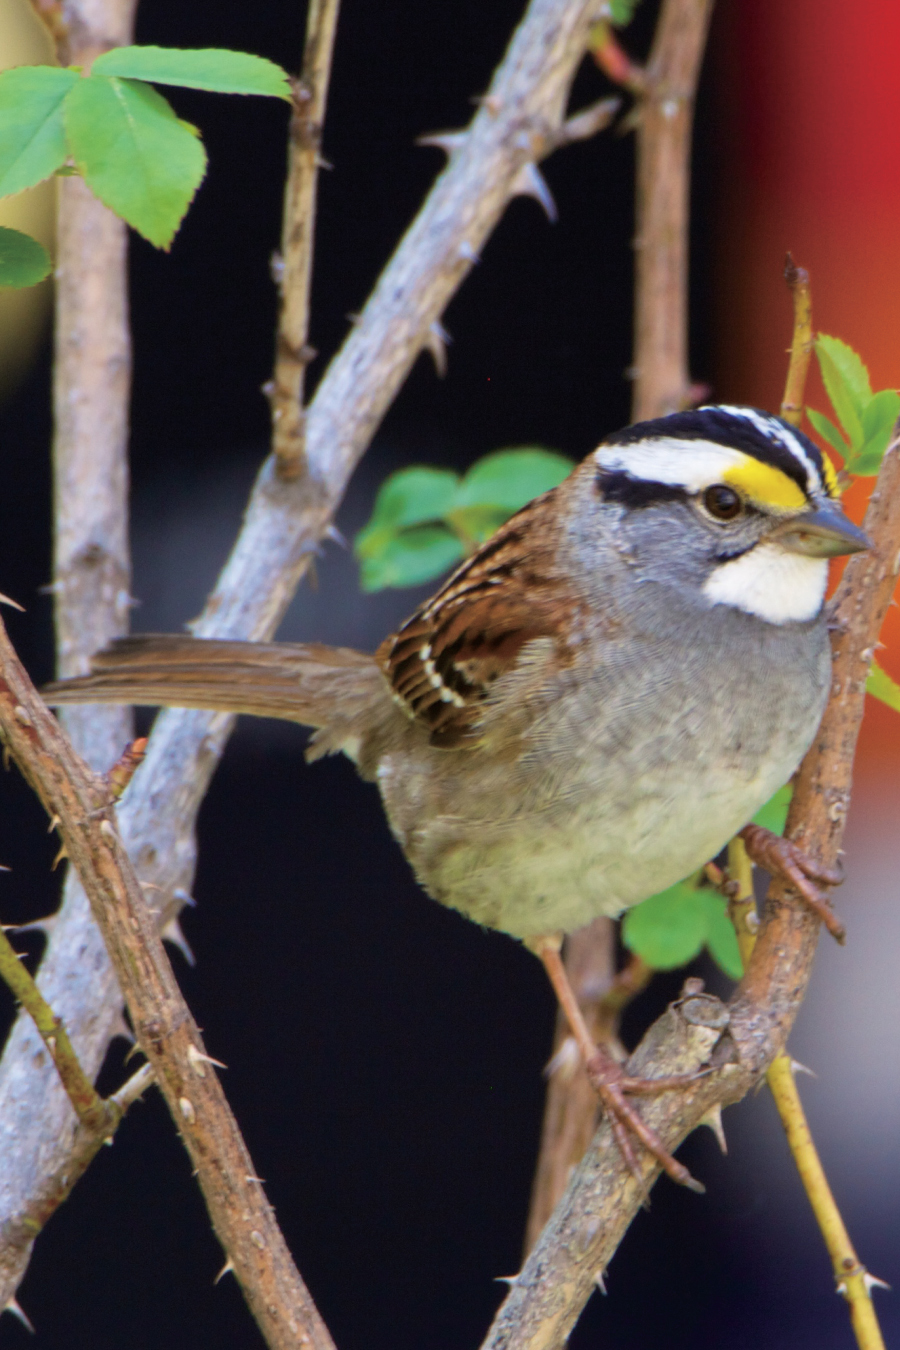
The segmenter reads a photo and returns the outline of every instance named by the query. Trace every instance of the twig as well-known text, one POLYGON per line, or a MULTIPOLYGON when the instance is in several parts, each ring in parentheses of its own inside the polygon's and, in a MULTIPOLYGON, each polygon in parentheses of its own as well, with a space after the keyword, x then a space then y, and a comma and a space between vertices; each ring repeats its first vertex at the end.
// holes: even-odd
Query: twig
POLYGON ((793 331, 787 380, 781 407, 781 416, 796 427, 800 425, 803 413, 803 401, 807 375, 814 344, 811 315, 811 297, 808 271, 797 266, 788 252, 784 270, 784 277, 792 293, 794 314, 793 331))
POLYGON ((118 1114, 100 1096, 79 1062, 64 1024, 43 997, 31 975, 15 951, 4 930, 0 927, 0 977, 32 1019, 53 1061, 70 1102, 84 1129, 100 1136, 100 1141, 114 1132, 118 1124, 118 1114))
POLYGON ((664 0, 645 72, 644 91, 638 108, 635 261, 636 271, 633 421, 655 418, 683 408, 689 399, 687 328, 690 161, 694 100, 713 0, 664 0))
POLYGON ((259 1328, 273 1350, 306 1344, 318 1350, 333 1350, 333 1343, 295 1267, 192 1016, 181 993, 129 859, 115 827, 108 785, 88 768, 35 691, 16 656, 0 620, 0 738, 54 820, 72 864, 77 869, 118 976, 138 1042, 149 1063, 190 1156, 216 1232, 259 1328))
MULTIPOLYGON (((365 448, 440 316, 510 200, 523 165, 568 139, 579 117, 563 122, 565 105, 596 9, 596 0, 533 0, 473 121, 384 272, 361 317, 320 382, 306 417, 307 476, 289 482, 278 477, 271 457, 263 467, 244 518, 244 526, 196 631, 206 637, 269 638, 284 612, 365 448)), ((143 881, 157 886, 161 927, 176 913, 193 880, 195 816, 230 729, 231 719, 213 713, 170 711, 156 721, 145 761, 117 810, 121 831, 143 881)), ((0 1070, 0 1233, 6 1217, 27 1211, 46 1174, 63 1173, 71 1145, 64 1130, 44 1113, 54 1071, 33 1062, 18 1028, 0 1070)), ((66 906, 54 927, 39 979, 48 1002, 63 1015, 85 1070, 100 1064, 120 1013, 119 993, 101 951, 79 965, 85 979, 77 981, 72 956, 92 941, 87 907, 66 906), (77 991, 68 1009, 61 1002, 73 986, 77 991)), ((26 1262, 0 1245, 0 1306, 14 1294, 26 1262)))
MULTIPOLYGON (((737 1101, 755 1084, 784 1044, 806 990, 820 924, 776 879, 770 888, 760 933, 745 976, 728 1006, 708 996, 691 992, 653 1026, 627 1065, 629 1074, 651 1077, 714 1068, 691 1088, 646 1099, 641 1113, 669 1149, 673 1149, 716 1107, 737 1101)), ((843 836, 854 751, 864 706, 866 672, 897 578, 900 537, 900 427, 883 461, 864 524, 874 548, 849 560, 832 609, 833 692, 817 737, 799 770, 786 833, 819 860, 833 865, 843 836)), ((547 1350, 562 1346, 641 1203, 642 1191, 617 1153, 604 1120, 556 1210, 497 1315, 482 1350, 547 1350)), ((659 1169, 644 1158, 645 1185, 651 1184, 659 1169)))
MULTIPOLYGON (((872 1285, 884 1283, 872 1277, 859 1260, 831 1190, 812 1137, 795 1081, 791 1056, 782 1049, 767 1068, 766 1079, 787 1136, 789 1147, 831 1260, 838 1292, 843 1294, 850 1306, 851 1321, 860 1350, 885 1350, 871 1295, 872 1285)), ((734 839, 729 846, 729 875, 735 890, 730 905, 743 963, 748 964, 756 941, 754 929, 755 906, 752 885, 752 867, 742 840, 734 839)))
POLYGON ((276 343, 276 361, 271 389, 274 451, 279 476, 296 479, 304 470, 304 379, 306 366, 316 353, 308 344, 310 295, 314 240, 316 198, 322 129, 340 0, 310 0, 302 69, 299 81, 294 82, 283 222, 279 284, 281 303, 276 343))

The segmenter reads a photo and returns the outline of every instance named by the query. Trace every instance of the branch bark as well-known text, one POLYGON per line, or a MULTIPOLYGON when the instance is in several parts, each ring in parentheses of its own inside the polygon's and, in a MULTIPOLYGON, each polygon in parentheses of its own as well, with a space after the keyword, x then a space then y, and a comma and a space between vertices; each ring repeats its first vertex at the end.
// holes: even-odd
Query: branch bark
MULTIPOLYGON (((265 639, 273 634, 343 493, 349 477, 439 317, 509 202, 522 168, 574 136, 598 129, 602 119, 562 121, 568 95, 599 0, 533 0, 471 125, 386 268, 362 314, 321 381, 306 417, 306 475, 294 481, 279 477, 272 456, 264 464, 249 502, 243 529, 195 631, 204 636, 265 639)), ((156 886, 162 927, 176 914, 190 888, 194 863, 193 822, 233 720, 213 713, 169 711, 157 719, 146 757, 118 809, 121 832, 141 880, 156 886)), ((73 1147, 69 1126, 44 1114, 55 1075, 38 1042, 26 1051, 21 1018, 0 1065, 0 1234, 27 1217, 50 1176, 65 1175, 73 1147)), ((81 1062, 90 1073, 97 1069, 120 1017, 120 993, 85 906, 68 902, 55 923, 41 971, 41 987, 50 1004, 64 1016, 81 1062), (64 994, 76 985, 71 1007, 63 1007, 64 994)), ((28 1249, 0 1244, 0 1307, 13 1296, 27 1264, 28 1249)))
POLYGON ((688 267, 691 141, 695 95, 713 0, 664 0, 646 70, 637 131, 636 240, 636 271, 633 421, 658 417, 683 408, 689 400, 688 305, 688 267))
MULTIPOLYGON (((130 603, 127 448, 131 361, 126 275, 127 229, 88 189, 80 179, 74 176, 59 181, 56 280, 53 477, 54 485, 54 598, 60 675, 86 672, 91 654, 126 630, 130 603)), ((8 1041, 0 1068, 0 1233, 28 1234, 28 1221, 46 1210, 46 1194, 69 1184, 68 1157, 79 1135, 73 1111, 29 1016, 20 1014, 8 1041)), ((78 1059, 91 1081, 97 1075, 109 1042, 121 1022, 121 996, 76 873, 69 873, 49 950, 39 972, 38 985, 70 1033, 78 1059)), ((60 4, 36 6, 55 37, 61 62, 85 65, 107 48, 132 41, 135 0, 65 0, 60 4)), ((129 708, 84 708, 68 709, 64 722, 76 747, 94 769, 108 769, 134 735, 129 708)), ((30 1245, 0 1239, 0 1308, 6 1305, 20 1280, 30 1245)))
POLYGON ((316 355, 308 343, 311 283, 315 226, 316 197, 322 129, 340 0, 310 0, 301 77, 293 85, 293 107, 290 130, 279 285, 281 300, 276 346, 276 362, 271 388, 274 454, 279 475, 291 479, 303 473, 305 440, 304 381, 306 365, 316 355))
MULTIPOLYGON (((669 1149, 675 1149, 712 1109, 740 1100, 762 1075, 785 1042, 807 988, 820 922, 777 880, 770 887, 760 931, 747 972, 728 1006, 692 989, 652 1027, 628 1063, 628 1073, 645 1077, 696 1072, 708 1064, 715 1070, 687 1089, 647 1099, 641 1113, 669 1149)), ((818 734, 799 771, 786 832, 817 860, 834 866, 840 848, 849 804, 853 757, 864 707, 866 675, 900 569, 900 423, 873 491, 864 524, 874 548, 849 560, 832 607, 833 684, 831 697, 818 734)), ((564 1196, 495 1319, 481 1350, 550 1350, 563 1345, 641 1203, 643 1194, 615 1147, 608 1125, 603 1121, 564 1196)), ((642 1166, 648 1188, 660 1171, 645 1154, 642 1166)))
POLYGON ((293 1262, 191 1014, 176 981, 136 875, 116 829, 114 807, 107 781, 90 771, 30 683, 0 622, 0 737, 47 810, 80 877, 123 990, 139 1046, 147 1058, 193 1164, 215 1230, 258 1325, 272 1350, 292 1350, 300 1344, 318 1350, 334 1350, 333 1343, 293 1262))

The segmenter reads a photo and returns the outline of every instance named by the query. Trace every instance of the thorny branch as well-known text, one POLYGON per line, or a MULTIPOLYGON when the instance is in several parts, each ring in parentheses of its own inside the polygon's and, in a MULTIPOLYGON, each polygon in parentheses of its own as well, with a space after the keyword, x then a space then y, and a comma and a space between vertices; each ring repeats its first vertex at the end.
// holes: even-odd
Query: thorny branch
POLYGON ((0 737, 53 820, 90 901, 93 916, 102 933, 129 1010, 137 1041, 146 1057, 193 1163, 215 1231, 262 1333, 273 1350, 306 1345, 318 1350, 333 1350, 333 1344, 294 1265, 194 1021, 173 974, 154 921, 114 823, 114 809, 107 781, 91 772, 31 684, 0 622, 0 737))
MULTIPOLYGON (((628 1073, 649 1077, 695 1072, 707 1064, 715 1070, 689 1088, 647 1099, 641 1112, 668 1148, 674 1149, 712 1110, 739 1100, 755 1084, 784 1045, 806 990, 818 937, 819 921, 777 879, 770 886, 758 939, 744 978, 727 1006, 691 988, 651 1029, 628 1063, 628 1073)), ((874 547, 849 561, 831 609, 833 666, 832 694, 816 739, 798 773, 786 833, 817 860, 833 867, 842 841, 849 801, 853 758, 864 706, 866 678, 877 638, 900 572, 900 428, 898 424, 871 497, 864 525, 874 547)), ((642 1201, 642 1191, 614 1147, 609 1126, 604 1122, 494 1321, 481 1350, 552 1350, 563 1345, 642 1201)), ((645 1184, 651 1185, 660 1169, 644 1156, 645 1184)))
POLYGON ((297 478, 304 469, 304 379, 306 366, 316 353, 308 344, 316 201, 322 128, 340 0, 310 0, 302 69, 299 80, 294 82, 281 252, 277 270, 281 302, 276 342, 276 360, 272 385, 267 387, 272 401, 273 447, 278 472, 285 478, 297 478))
MULTIPOLYGON (((599 0, 533 0, 468 130, 457 139, 448 164, 391 259, 357 323, 320 382, 306 415, 306 474, 298 480, 283 480, 270 457, 263 466, 246 513, 243 529, 195 631, 202 636, 264 638, 272 635, 341 499, 349 477, 452 295, 463 281, 512 196, 523 189, 522 173, 556 146, 597 131, 612 114, 608 103, 563 120, 569 92, 599 0)), ((171 921, 189 893, 195 857, 193 830, 196 814, 230 730, 231 719, 214 713, 169 711, 156 721, 146 759, 118 809, 121 833, 143 883, 156 887, 160 927, 171 921)), ((48 1096, 57 1088, 53 1066, 36 1060, 21 1017, 0 1066, 0 1233, 20 1228, 45 1190, 47 1176, 66 1176, 72 1154, 71 1134, 45 1112, 48 1096)), ((39 978, 46 997, 66 1022, 82 1064, 98 1066, 120 1020, 121 998, 112 970, 84 904, 67 903, 53 925, 39 978), (86 951, 81 982, 73 981, 71 952, 86 951)), ((0 1308, 13 1296, 29 1259, 30 1247, 0 1242, 0 1308)), ((105 760, 109 764, 123 748, 120 742, 105 760)))

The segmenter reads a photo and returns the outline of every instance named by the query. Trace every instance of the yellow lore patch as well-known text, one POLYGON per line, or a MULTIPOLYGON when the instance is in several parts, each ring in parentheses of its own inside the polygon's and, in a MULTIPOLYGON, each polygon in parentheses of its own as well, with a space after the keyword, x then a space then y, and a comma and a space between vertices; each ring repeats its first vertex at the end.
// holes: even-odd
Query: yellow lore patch
POLYGON ((741 454, 741 462, 727 468, 722 475, 722 481, 735 488, 754 505, 768 511, 791 513, 804 510, 808 505, 806 495, 793 479, 776 467, 763 463, 751 456, 741 454))
POLYGON ((823 469, 822 475, 827 494, 833 499, 839 499, 841 494, 836 471, 828 456, 823 451, 822 455, 823 469))

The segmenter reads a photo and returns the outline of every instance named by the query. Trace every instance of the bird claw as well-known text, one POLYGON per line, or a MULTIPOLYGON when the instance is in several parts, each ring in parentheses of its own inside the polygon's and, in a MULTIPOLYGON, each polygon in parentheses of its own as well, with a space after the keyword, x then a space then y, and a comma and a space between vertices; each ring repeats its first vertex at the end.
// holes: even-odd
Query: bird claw
POLYGON ((832 936, 841 944, 845 941, 846 930, 833 911, 829 898, 816 883, 834 886, 843 883, 843 874, 839 869, 830 867, 813 859, 795 843, 760 826, 751 824, 739 832, 751 861, 770 873, 781 877, 796 890, 809 909, 817 915, 832 936))
POLYGON ((672 1180, 698 1193, 705 1193, 705 1187, 668 1151, 656 1132, 649 1127, 626 1099, 626 1094, 649 1094, 686 1087, 709 1071, 651 1079, 629 1077, 614 1060, 598 1047, 585 1066, 589 1078, 609 1119, 615 1140, 628 1167, 642 1191, 645 1205, 649 1204, 647 1185, 632 1144, 632 1136, 636 1137, 672 1180))

